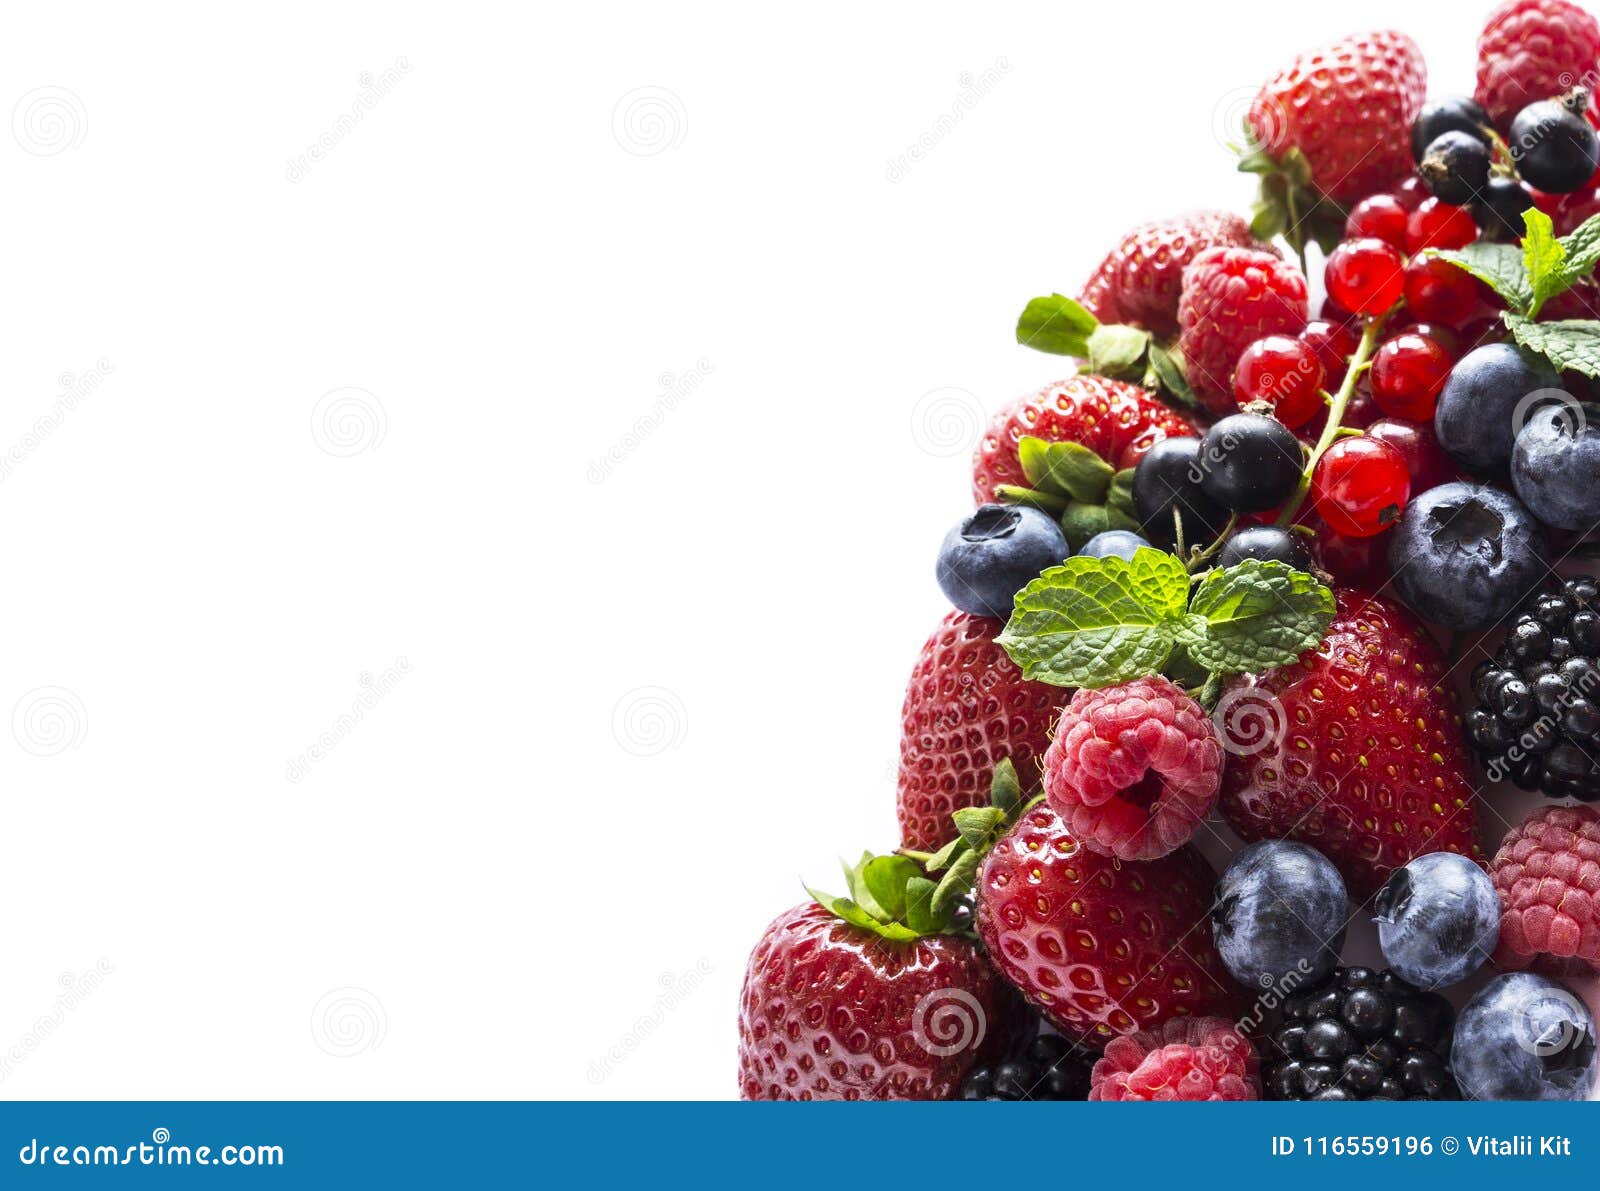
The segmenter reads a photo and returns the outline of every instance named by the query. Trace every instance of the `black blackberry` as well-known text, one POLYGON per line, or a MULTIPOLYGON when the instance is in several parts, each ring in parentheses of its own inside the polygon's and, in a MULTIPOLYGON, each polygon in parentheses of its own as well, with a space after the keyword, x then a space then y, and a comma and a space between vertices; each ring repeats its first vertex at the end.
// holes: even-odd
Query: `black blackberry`
POLYGON ((1095 1057, 1056 1035, 1040 1034, 1032 1039, 1018 1054, 996 1065, 974 1068, 962 1083, 960 1098, 966 1100, 1024 1101, 1086 1100, 1090 1085, 1090 1071, 1095 1057))
POLYGON ((1558 583, 1530 598, 1513 618, 1498 654, 1481 662, 1473 672, 1472 687, 1477 704, 1463 719, 1466 732, 1492 780, 1510 780, 1522 789, 1541 791, 1553 798, 1572 798, 1588 802, 1600 800, 1600 582, 1587 575, 1558 583))
POLYGON ((1364 967, 1341 967, 1317 985, 1296 991, 1284 1001, 1281 1023, 1265 1037, 1263 1083, 1267 1098, 1282 1100, 1366 1101, 1370 1100, 1459 1100, 1460 1092, 1447 1063, 1454 1026, 1454 1012, 1443 996, 1419 990, 1390 971, 1377 972, 1364 967))

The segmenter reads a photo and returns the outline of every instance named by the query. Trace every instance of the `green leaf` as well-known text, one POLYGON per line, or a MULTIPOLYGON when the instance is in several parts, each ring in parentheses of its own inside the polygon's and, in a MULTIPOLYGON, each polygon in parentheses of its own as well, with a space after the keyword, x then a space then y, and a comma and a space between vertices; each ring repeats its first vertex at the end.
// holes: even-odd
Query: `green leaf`
POLYGON ((959 850, 965 848, 965 842, 958 836, 948 842, 930 857, 924 864, 924 869, 929 872, 937 872, 947 867, 959 850))
POLYGON ((1566 269, 1566 249, 1555 237, 1550 217, 1535 207, 1531 207, 1524 213, 1525 233, 1522 240, 1523 264, 1528 280, 1531 297, 1525 312, 1535 319, 1545 301, 1570 287, 1571 278, 1566 269))
POLYGON ((1094 536, 1110 528, 1107 505, 1073 501, 1061 515, 1060 522, 1062 530, 1073 550, 1078 551, 1094 536))
POLYGON ((905 889, 907 905, 906 922, 911 930, 923 935, 941 932, 949 926, 949 914, 937 911, 934 902, 937 886, 934 881, 920 875, 910 878, 906 883, 905 889))
POLYGON ((922 874, 922 870, 915 860, 899 855, 870 857, 861 867, 862 877, 873 898, 884 912, 884 917, 890 920, 903 921, 906 913, 907 881, 922 874))
POLYGON ((1600 215, 1594 215, 1576 229, 1561 239, 1566 255, 1565 265, 1568 272, 1574 279, 1592 274, 1597 264, 1600 264, 1600 215))
POLYGON ((1321 642, 1336 609, 1332 591, 1310 575, 1278 561, 1248 560, 1233 567, 1212 570, 1195 590, 1180 640, 1193 662, 1214 673, 1257 672, 1289 663, 1321 642))
POLYGON ((1531 284, 1524 262, 1523 252, 1516 245, 1478 241, 1458 250, 1427 250, 1435 255, 1463 269, 1487 284, 1518 313, 1526 313, 1533 300, 1531 284))
POLYGON ((1035 490, 1069 496, 1074 500, 1096 503, 1103 502, 1114 473, 1113 468, 1087 447, 1072 441, 1051 442, 1025 435, 1019 442, 1018 457, 1025 475, 1035 490))
POLYGON ((880 921, 851 899, 818 892, 806 886, 807 893, 818 903, 841 919, 851 924, 893 941, 910 941, 920 937, 917 931, 899 923, 880 921))
POLYGON ((965 808, 955 811, 952 817, 961 839, 974 851, 985 851, 995 830, 1005 823, 1005 812, 997 807, 983 807, 965 808))
POLYGON ((996 766, 991 782, 990 801, 991 806, 1001 811, 1003 816, 1008 819, 1014 816, 1021 806, 1023 791, 1014 764, 1010 758, 1003 758, 996 766))
POLYGON ((1058 517, 1065 511, 1069 503, 1067 498, 1059 494, 1021 486, 1001 484, 996 486, 994 496, 1001 502, 1034 507, 1058 517))
POLYGON ((1161 670, 1181 629, 1189 589, 1188 574, 1176 556, 1151 548, 1140 548, 1131 562, 1118 558, 1071 557, 1063 566, 1048 570, 1017 594, 1015 609, 999 641, 1028 678, 1062 686, 1100 688, 1161 670))
POLYGON ((1152 341, 1147 354, 1147 364, 1146 387, 1155 388, 1170 397, 1172 402, 1181 407, 1197 408, 1200 404, 1189 383, 1177 356, 1152 341))
POLYGON ((1099 325, 1088 337, 1088 360, 1093 371, 1101 375, 1130 380, 1142 377, 1144 370, 1144 359, 1152 341, 1148 333, 1133 327, 1121 325, 1099 325))
POLYGON ((1087 358, 1089 353, 1088 338, 1099 325, 1098 320, 1077 301, 1059 294, 1036 298, 1028 303, 1018 321, 1016 336, 1019 344, 1049 353, 1087 358))
POLYGON ((1109 528, 1137 531, 1140 526, 1133 495, 1134 468, 1127 468, 1115 473, 1108 491, 1106 500, 1109 528))
POLYGON ((957 899, 970 893, 974 887, 977 873, 982 857, 979 853, 969 850, 961 853, 939 882, 933 894, 931 908, 936 915, 947 916, 957 899))
POLYGON ((1600 320, 1562 320, 1540 323, 1505 311, 1501 317, 1519 344, 1546 357, 1558 371, 1576 371, 1592 378, 1600 378, 1600 320))

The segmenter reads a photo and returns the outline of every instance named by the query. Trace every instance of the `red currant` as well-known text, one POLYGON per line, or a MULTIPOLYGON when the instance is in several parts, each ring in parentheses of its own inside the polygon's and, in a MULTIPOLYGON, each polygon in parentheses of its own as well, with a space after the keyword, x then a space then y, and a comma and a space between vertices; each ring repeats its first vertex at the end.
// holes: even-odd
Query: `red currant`
POLYGON ((1366 431, 1368 437, 1388 444, 1396 449, 1405 460, 1411 479, 1411 494, 1416 495, 1439 485, 1460 478, 1459 469, 1439 443, 1431 423, 1417 423, 1399 419, 1384 418, 1372 423, 1366 431))
POLYGON ((1417 334, 1432 340, 1447 352, 1453 360, 1459 360, 1462 354, 1460 333, 1450 327, 1424 322, 1409 322, 1402 326, 1395 328, 1394 334, 1407 333, 1417 334))
POLYGON ((1391 308, 1402 296, 1404 281, 1403 271, 1404 263, 1399 251, 1381 240, 1367 238, 1342 242, 1327 259, 1325 280, 1328 296, 1342 307, 1360 315, 1377 315, 1391 308))
POLYGON ((1299 338, 1316 351, 1323 366, 1325 381, 1343 377, 1349 357, 1356 351, 1359 341, 1358 335, 1344 324, 1322 320, 1316 320, 1308 323, 1299 334, 1299 338))
POLYGON ((1311 497, 1317 512, 1334 533, 1350 537, 1370 537, 1385 530, 1397 520, 1409 497, 1410 476, 1401 452, 1388 443, 1363 436, 1338 440, 1319 459, 1312 476, 1311 497))
POLYGON ((1559 213, 1563 201, 1566 196, 1562 194, 1548 193, 1529 186, 1534 202, 1534 206, 1554 220, 1559 213))
POLYGON ((1566 196, 1554 220, 1556 233, 1563 236, 1568 235, 1593 215, 1600 214, 1600 191, 1590 189, 1566 196))
POLYGON ((1416 256, 1406 264, 1404 290, 1407 307, 1416 320, 1458 327, 1465 323, 1478 308, 1481 283, 1469 273, 1441 258, 1416 256))
POLYGON ((1352 210, 1347 220, 1344 234, 1346 239, 1377 238, 1398 249, 1405 248, 1408 211, 1395 196, 1380 194, 1365 199, 1352 210))
POLYGON ((1320 391, 1324 380, 1324 368, 1316 350, 1300 339, 1282 335, 1271 335, 1258 340, 1244 350, 1235 368, 1234 389, 1241 406, 1257 400, 1271 403, 1276 419, 1291 429, 1302 425, 1324 406, 1320 391))
POLYGON ((1384 413, 1418 422, 1432 419, 1436 403, 1453 366, 1450 355, 1434 341, 1418 334, 1404 333, 1388 340, 1380 346, 1374 356, 1370 375, 1373 400, 1384 413))
POLYGON ((1429 197, 1409 216, 1406 243, 1407 251, 1414 254, 1426 247, 1454 249, 1463 247, 1477 239, 1477 226, 1467 208, 1442 204, 1437 198, 1429 197))
POLYGON ((1332 574, 1338 583, 1371 591, 1378 591, 1387 583, 1391 574, 1387 559, 1387 542, 1381 537, 1348 537, 1331 533, 1322 526, 1323 532, 1317 536, 1317 552, 1322 569, 1332 574))
POLYGON ((1430 195, 1425 183, 1418 175, 1413 174, 1402 181, 1394 190, 1394 197, 1408 213, 1416 210, 1430 195))

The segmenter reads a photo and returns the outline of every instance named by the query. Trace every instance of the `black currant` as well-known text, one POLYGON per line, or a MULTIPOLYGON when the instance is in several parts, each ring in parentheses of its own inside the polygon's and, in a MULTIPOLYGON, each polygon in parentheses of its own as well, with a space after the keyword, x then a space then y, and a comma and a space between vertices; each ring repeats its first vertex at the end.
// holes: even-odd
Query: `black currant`
POLYGON ((1215 538, 1227 520, 1225 511, 1202 490, 1201 439, 1187 436, 1166 439, 1154 445, 1136 465, 1133 483, 1135 508, 1141 524, 1140 533, 1154 544, 1165 547, 1174 544, 1176 533, 1174 513, 1181 519, 1185 546, 1206 545, 1215 538))
POLYGON ((1462 131, 1448 131, 1430 142, 1417 170, 1434 196, 1442 202, 1457 206, 1467 205, 1479 197, 1487 186, 1491 161, 1489 147, 1476 136, 1462 131))
POLYGON ((1306 535, 1274 526, 1262 525, 1240 529, 1230 535, 1220 550, 1216 561, 1218 566, 1225 567, 1233 566, 1248 559, 1282 562, 1296 569, 1309 572, 1314 564, 1306 535))
POLYGON ((1446 132, 1459 131, 1475 136, 1487 145, 1489 139, 1486 130, 1492 123, 1484 109, 1472 99, 1464 97, 1449 97, 1425 103, 1413 122, 1411 130, 1411 149, 1414 162, 1421 162, 1431 142, 1446 132))
POLYGON ((1533 195, 1524 184, 1512 178, 1501 176, 1491 176, 1473 206, 1474 214, 1487 239, 1504 242, 1520 238, 1526 230, 1524 218, 1525 212, 1533 206, 1533 195))
POLYGON ((1578 190, 1594 173, 1600 162, 1600 140, 1583 115, 1588 101, 1588 91, 1579 86, 1558 98, 1538 101, 1522 109, 1512 121, 1508 142, 1512 157, 1523 179, 1536 188, 1549 194, 1565 194, 1578 190))
POLYGON ((1289 497, 1299 483, 1304 467, 1304 448, 1291 430, 1275 418, 1253 413, 1238 413, 1222 418, 1207 431, 1200 450, 1201 490, 1220 507, 1236 513, 1258 512, 1276 507, 1289 497))

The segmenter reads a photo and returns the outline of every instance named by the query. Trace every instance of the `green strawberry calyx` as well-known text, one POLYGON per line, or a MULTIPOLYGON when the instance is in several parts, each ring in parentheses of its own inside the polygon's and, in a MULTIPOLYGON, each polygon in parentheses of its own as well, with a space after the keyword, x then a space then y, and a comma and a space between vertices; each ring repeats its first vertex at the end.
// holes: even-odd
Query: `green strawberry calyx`
POLYGON ((1001 502, 1033 506, 1057 518, 1074 551, 1098 533, 1113 529, 1137 531, 1139 524, 1133 503, 1131 468, 1116 471, 1091 449, 1073 441, 1052 442, 1029 435, 1019 441, 1018 458, 1028 485, 998 485, 993 496, 1001 502))
POLYGON ((1315 188, 1309 161, 1300 149, 1292 148, 1275 158, 1264 149, 1246 125, 1244 143, 1233 147, 1239 155, 1238 170, 1259 177, 1259 195, 1253 207, 1250 228, 1255 238, 1266 243, 1280 236, 1296 252, 1303 274, 1306 270, 1306 245, 1315 242, 1326 254, 1342 239, 1348 212, 1315 188))
POLYGON ((1017 343, 1046 353, 1069 356, 1085 361, 1080 371, 1134 383, 1152 391, 1177 409, 1195 409, 1199 404, 1176 356, 1145 330, 1129 325, 1103 324, 1078 301, 1058 293, 1030 299, 1019 318, 1016 330, 1017 343))

